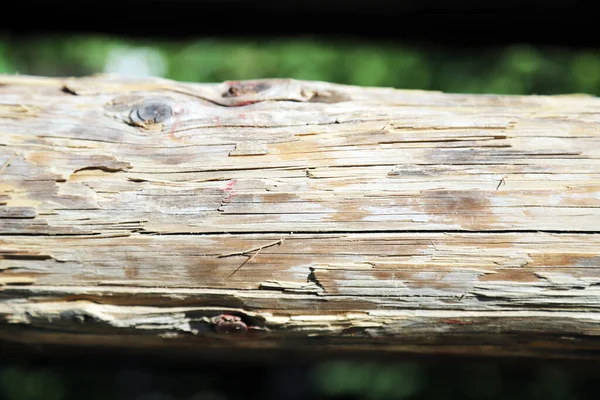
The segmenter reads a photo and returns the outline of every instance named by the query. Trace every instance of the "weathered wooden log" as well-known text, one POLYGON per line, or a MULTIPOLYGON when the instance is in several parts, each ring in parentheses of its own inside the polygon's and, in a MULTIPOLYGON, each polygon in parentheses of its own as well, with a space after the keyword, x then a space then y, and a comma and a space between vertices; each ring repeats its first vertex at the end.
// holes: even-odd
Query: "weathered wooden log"
POLYGON ((582 358, 598 358, 600 347, 600 99, 589 96, 487 96, 358 87, 291 80, 273 80, 196 84, 157 79, 138 80, 106 76, 64 79, 18 76, 0 76, 0 338, 6 342, 157 349, 252 349, 389 351, 401 353, 582 358))

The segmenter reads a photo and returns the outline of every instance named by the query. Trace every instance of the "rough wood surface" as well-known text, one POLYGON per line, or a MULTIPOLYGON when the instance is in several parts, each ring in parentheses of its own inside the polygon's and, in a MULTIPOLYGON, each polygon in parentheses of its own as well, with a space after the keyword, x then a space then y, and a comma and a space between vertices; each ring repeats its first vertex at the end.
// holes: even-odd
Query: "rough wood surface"
POLYGON ((292 349, 379 350, 427 354, 506 355, 597 358, 600 351, 600 99, 588 96, 488 96, 356 87, 290 80, 190 84, 158 79, 135 80, 106 76, 66 79, 0 75, 0 338, 6 341, 155 348, 292 349), (148 120, 156 110, 156 122, 148 120))

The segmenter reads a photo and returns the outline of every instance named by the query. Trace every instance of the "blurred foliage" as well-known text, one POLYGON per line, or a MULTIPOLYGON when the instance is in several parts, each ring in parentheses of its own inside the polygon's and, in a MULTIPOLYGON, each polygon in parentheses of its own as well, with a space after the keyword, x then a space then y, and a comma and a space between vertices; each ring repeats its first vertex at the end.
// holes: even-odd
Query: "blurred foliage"
POLYGON ((162 76, 180 81, 203 82, 278 77, 325 81, 366 86, 381 86, 410 89, 424 89, 463 93, 534 94, 586 93, 600 95, 600 50, 576 50, 518 45, 469 51, 430 46, 420 47, 388 42, 367 42, 355 40, 321 40, 314 38, 259 40, 239 40, 205 39, 183 42, 126 40, 109 37, 92 36, 88 37, 48 37, 24 38, 0 37, 0 72, 53 76, 77 76, 103 72, 121 72, 128 62, 135 73, 162 76))
POLYGON ((381 363, 353 363, 333 361, 314 368, 317 391, 335 399, 344 396, 348 398, 377 399, 498 399, 561 400, 595 398, 595 393, 590 391, 598 373, 578 371, 555 365, 547 364, 533 367, 513 366, 490 363, 458 363, 454 365, 439 365, 435 366, 413 363, 389 364, 381 363))
POLYGON ((277 366, 259 365, 231 367, 214 365, 195 367, 168 364, 161 367, 131 364, 129 360, 114 360, 108 365, 99 365, 98 360, 91 358, 84 363, 38 365, 34 362, 3 365, 0 361, 0 400, 232 400, 236 399, 289 400, 295 399, 328 400, 356 399, 377 400, 417 400, 424 399, 447 400, 471 399, 476 400, 560 400, 595 399, 599 374, 596 367, 588 364, 585 368, 555 364, 494 363, 446 361, 442 363, 420 362, 386 362, 334 360, 313 365, 293 366, 287 359, 277 366))

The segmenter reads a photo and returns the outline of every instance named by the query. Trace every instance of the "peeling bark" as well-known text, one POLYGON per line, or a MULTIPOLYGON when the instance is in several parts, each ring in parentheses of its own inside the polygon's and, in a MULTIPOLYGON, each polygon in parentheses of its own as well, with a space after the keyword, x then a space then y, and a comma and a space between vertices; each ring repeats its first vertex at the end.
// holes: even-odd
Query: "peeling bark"
POLYGON ((0 75, 0 340, 80 346, 104 345, 147 348, 310 349, 319 346, 333 350, 388 351, 404 353, 577 358, 598 358, 600 347, 600 99, 588 96, 488 96, 358 87, 291 80, 272 80, 195 84, 156 79, 137 80, 106 76, 66 79, 0 75))

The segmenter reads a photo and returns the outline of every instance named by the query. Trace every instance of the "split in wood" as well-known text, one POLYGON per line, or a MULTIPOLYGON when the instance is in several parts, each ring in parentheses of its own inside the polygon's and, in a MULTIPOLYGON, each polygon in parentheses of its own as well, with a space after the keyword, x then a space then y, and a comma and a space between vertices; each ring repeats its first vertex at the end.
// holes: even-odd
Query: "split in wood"
POLYGON ((16 153, 15 153, 9 157, 7 161, 6 160, 0 168, 0 174, 8 167, 15 157, 16 155, 16 153))
POLYGON ((499 189, 501 185, 505 185, 506 184, 505 179, 505 177, 502 177, 502 178, 498 184, 496 188, 497 191, 499 189))

